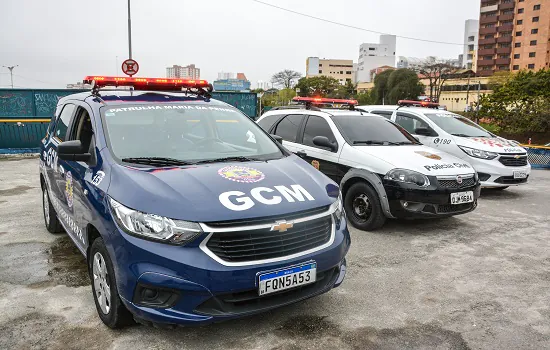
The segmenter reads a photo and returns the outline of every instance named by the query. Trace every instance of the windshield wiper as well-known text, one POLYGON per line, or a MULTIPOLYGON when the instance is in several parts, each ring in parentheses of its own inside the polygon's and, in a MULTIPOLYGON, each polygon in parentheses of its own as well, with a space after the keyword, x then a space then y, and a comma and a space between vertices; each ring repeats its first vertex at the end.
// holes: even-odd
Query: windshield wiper
POLYGON ((375 145, 401 145, 405 143, 399 142, 384 141, 376 140, 368 140, 366 141, 353 141, 353 142, 354 145, 358 144, 375 145))
POLYGON ((475 137, 470 135, 458 133, 451 133, 451 135, 461 137, 475 137))
POLYGON ((232 157, 227 157, 214 159, 210 159, 198 161, 194 164, 218 163, 225 162, 242 162, 253 161, 257 161, 258 159, 241 156, 234 156, 232 157))
POLYGON ((195 163, 177 159, 172 158, 160 157, 132 157, 128 158, 123 158, 122 161, 131 163, 140 164, 159 166, 169 166, 194 165, 195 163))

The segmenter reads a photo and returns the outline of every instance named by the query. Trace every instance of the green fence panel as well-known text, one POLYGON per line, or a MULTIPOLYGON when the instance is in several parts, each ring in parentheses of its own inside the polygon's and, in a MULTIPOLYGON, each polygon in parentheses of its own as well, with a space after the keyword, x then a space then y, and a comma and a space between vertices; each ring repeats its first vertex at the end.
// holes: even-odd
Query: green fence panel
POLYGON ((48 117, 52 117, 54 114, 56 106, 59 100, 60 99, 66 96, 86 90, 66 90, 68 89, 60 90, 42 89, 40 90, 33 90, 33 97, 35 109, 34 116, 48 117))
POLYGON ((0 149, 34 148, 39 147, 42 139, 45 135, 49 122, 17 122, 0 122, 0 149))
POLYGON ((17 116, 29 116, 34 115, 34 107, 33 94, 32 90, 8 90, 0 89, 0 117, 17 116))
POLYGON ((239 109, 248 116, 255 119, 257 112, 257 95, 254 93, 228 92, 212 92, 212 98, 225 102, 239 109))

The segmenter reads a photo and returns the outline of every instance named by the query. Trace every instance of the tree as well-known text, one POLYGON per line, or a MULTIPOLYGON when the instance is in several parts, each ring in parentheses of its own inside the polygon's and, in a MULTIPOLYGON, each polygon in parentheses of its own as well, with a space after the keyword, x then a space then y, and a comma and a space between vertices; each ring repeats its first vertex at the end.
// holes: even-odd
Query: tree
POLYGON ((333 93, 329 94, 329 97, 336 98, 347 99, 351 99, 355 97, 356 95, 357 84, 352 83, 351 80, 347 80, 345 85, 340 85, 333 93))
POLYGON ((398 101, 404 99, 415 100, 424 93, 424 86, 421 84, 417 75, 413 70, 407 69, 399 69, 395 70, 392 70, 387 82, 388 87, 387 102, 389 104, 397 104, 398 101))
POLYGON ((316 77, 304 78, 306 77, 300 79, 295 87, 296 89, 300 89, 299 96, 317 96, 324 97, 328 96, 336 91, 340 86, 340 84, 338 80, 331 77, 323 76, 314 76, 316 77))
POLYGON ((498 125, 502 131, 511 133, 536 132, 547 132, 550 128, 550 69, 533 72, 522 71, 512 76, 494 90, 493 94, 484 97, 481 103, 480 116, 490 119, 498 125))
POLYGON ((288 70, 284 70, 279 72, 273 75, 271 82, 286 89, 289 89, 293 87, 295 82, 296 81, 301 78, 301 74, 298 72, 292 70, 288 70))
POLYGON ((374 87, 372 91, 373 97, 377 104, 385 104, 389 90, 388 86, 388 82, 389 78, 393 71, 394 70, 387 70, 378 74, 377 74, 374 80, 374 87))
POLYGON ((421 76, 429 81, 428 87, 430 92, 429 96, 432 101, 439 101, 441 93, 441 88, 450 75, 458 70, 457 66, 452 65, 450 60, 442 60, 430 55, 424 62, 415 69, 421 76))

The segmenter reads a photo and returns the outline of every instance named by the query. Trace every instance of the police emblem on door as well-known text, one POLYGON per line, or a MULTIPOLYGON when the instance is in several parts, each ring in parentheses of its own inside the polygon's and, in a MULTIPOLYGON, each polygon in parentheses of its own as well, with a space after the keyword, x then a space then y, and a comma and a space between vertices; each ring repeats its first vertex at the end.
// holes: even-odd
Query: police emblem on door
POLYGON ((317 169, 318 170, 320 169, 320 165, 319 161, 315 160, 314 159, 311 163, 313 167, 317 169))

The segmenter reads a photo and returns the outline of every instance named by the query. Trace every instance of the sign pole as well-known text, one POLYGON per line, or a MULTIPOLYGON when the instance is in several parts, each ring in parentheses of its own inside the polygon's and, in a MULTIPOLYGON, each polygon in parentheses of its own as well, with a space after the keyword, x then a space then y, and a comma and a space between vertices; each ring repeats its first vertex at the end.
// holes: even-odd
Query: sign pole
POLYGON ((131 17, 130 4, 130 0, 128 0, 128 35, 129 53, 129 59, 132 59, 132 51, 131 34, 131 17))

